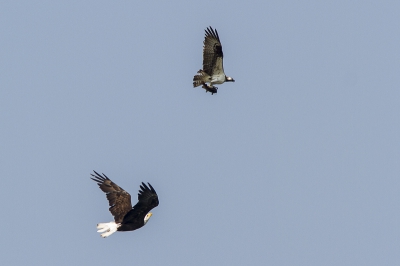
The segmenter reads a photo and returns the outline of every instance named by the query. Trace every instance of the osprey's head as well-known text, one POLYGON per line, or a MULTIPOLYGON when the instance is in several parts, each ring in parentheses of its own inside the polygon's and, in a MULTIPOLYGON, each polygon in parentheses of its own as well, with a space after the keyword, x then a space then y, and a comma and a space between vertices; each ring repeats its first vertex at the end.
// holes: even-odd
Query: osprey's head
POLYGON ((150 212, 148 213, 147 213, 144 219, 144 224, 146 224, 152 215, 152 213, 150 212))
POLYGON ((226 76, 225 78, 225 82, 235 82, 235 80, 231 77, 226 76))

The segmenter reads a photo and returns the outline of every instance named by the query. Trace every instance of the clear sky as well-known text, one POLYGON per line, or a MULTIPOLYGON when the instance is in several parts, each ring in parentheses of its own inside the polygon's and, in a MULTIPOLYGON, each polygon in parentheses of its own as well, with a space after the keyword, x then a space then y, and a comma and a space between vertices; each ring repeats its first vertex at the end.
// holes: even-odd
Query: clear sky
POLYGON ((3 1, 0 5, 0 141, 1 210, 0 264, 5 265, 196 265, 400 265, 400 195, 400 3, 395 1, 171 1, 142 1, 3 1), (96 223, 112 221, 105 196, 89 177, 92 169, 105 174, 130 193, 135 204, 140 182, 150 182, 159 194, 160 204, 146 226, 134 232, 116 233, 103 240, 96 231, 96 223), (204 31, 209 25, 217 29, 223 46, 225 72, 237 82, 219 85, 218 94, 212 95, 192 86, 193 75, 201 68, 204 31))

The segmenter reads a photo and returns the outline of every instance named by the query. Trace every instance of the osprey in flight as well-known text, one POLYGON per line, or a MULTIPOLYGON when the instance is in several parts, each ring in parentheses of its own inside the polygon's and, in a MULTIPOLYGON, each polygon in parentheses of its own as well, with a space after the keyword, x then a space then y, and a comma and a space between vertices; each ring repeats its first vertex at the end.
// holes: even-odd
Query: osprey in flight
POLYGON ((114 217, 114 221, 107 223, 101 223, 97 224, 98 231, 104 239, 117 231, 132 231, 143 227, 148 221, 152 215, 150 210, 159 205, 159 202, 157 194, 153 187, 148 182, 148 187, 143 181, 138 194, 138 201, 132 209, 131 199, 131 195, 112 181, 105 175, 102 176, 94 171, 95 175, 91 174, 94 178, 90 178, 95 181, 103 192, 105 192, 110 206, 109 210, 114 217))
POLYGON ((205 37, 203 51, 203 69, 198 71, 193 80, 193 86, 196 87, 201 85, 205 90, 211 92, 211 94, 217 93, 217 87, 213 86, 213 84, 222 84, 229 81, 234 82, 235 80, 231 77, 225 75, 223 67, 223 57, 222 46, 218 34, 217 30, 215 30, 211 27, 209 27, 204 31, 206 32, 205 37), (209 85, 205 84, 209 82, 209 85))

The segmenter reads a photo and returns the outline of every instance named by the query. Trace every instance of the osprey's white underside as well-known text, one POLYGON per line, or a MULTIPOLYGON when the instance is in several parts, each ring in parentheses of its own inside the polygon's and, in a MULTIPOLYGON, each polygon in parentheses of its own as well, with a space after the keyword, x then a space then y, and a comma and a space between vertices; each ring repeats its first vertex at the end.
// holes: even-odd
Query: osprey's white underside
POLYGON ((215 84, 223 84, 225 81, 225 74, 222 74, 218 75, 214 75, 212 76, 212 80, 210 81, 210 85, 215 84))
POLYGON ((223 84, 225 81, 225 74, 222 65, 222 58, 220 57, 221 58, 217 58, 213 72, 213 76, 211 78, 210 85, 215 84, 223 84))
POLYGON ((214 84, 223 84, 225 81, 225 75, 224 73, 220 74, 215 74, 212 76, 210 76, 204 72, 200 72, 202 73, 198 73, 197 76, 201 76, 201 78, 202 82, 207 83, 211 86, 214 84))

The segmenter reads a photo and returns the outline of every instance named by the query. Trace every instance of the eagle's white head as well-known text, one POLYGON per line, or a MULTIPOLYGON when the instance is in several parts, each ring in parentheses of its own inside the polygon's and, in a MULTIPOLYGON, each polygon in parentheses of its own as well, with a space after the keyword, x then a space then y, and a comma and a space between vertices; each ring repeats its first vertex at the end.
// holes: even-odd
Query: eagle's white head
POLYGON ((146 224, 152 215, 152 213, 150 212, 148 213, 147 213, 144 219, 144 224, 146 224))

